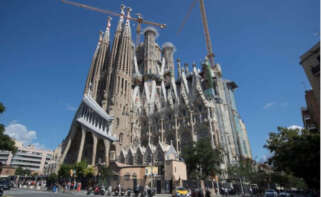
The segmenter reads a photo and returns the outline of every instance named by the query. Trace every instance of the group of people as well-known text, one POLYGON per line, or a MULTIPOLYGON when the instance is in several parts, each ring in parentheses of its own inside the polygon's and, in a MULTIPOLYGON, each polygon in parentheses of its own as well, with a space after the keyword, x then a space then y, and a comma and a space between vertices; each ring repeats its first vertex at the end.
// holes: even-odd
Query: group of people
POLYGON ((69 182, 64 182, 62 185, 64 189, 64 191, 68 191, 75 190, 80 191, 81 189, 81 184, 82 186, 81 182, 71 181, 67 181, 69 182))

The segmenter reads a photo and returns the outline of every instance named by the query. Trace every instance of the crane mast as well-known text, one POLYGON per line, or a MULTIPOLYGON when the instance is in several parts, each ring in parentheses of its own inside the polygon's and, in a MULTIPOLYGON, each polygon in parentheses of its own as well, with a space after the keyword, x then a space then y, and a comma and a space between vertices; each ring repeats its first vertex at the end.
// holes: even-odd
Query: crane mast
POLYGON ((211 41, 208 27, 208 23, 207 19, 206 12, 204 4, 204 0, 199 0, 200 2, 200 8, 201 12, 202 20, 204 31, 205 38, 206 40, 206 44, 208 55, 207 55, 209 60, 212 67, 214 67, 215 63, 214 62, 214 55, 212 47, 212 45, 211 41))

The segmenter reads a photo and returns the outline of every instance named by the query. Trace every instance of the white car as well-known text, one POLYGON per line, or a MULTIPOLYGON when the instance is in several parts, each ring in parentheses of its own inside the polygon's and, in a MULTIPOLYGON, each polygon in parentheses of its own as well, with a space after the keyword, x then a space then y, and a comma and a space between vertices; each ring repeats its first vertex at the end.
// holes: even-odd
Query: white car
POLYGON ((281 192, 279 195, 279 197, 292 197, 292 194, 288 192, 281 192))
POLYGON ((265 197, 278 197, 278 193, 274 190, 272 189, 268 189, 270 190, 266 190, 264 196, 265 197))

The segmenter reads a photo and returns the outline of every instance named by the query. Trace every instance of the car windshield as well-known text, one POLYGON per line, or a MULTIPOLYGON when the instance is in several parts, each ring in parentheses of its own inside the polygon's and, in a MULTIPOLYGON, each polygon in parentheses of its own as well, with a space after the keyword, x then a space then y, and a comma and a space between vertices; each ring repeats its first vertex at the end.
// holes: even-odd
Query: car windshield
POLYGON ((183 187, 178 187, 177 190, 187 190, 183 187))

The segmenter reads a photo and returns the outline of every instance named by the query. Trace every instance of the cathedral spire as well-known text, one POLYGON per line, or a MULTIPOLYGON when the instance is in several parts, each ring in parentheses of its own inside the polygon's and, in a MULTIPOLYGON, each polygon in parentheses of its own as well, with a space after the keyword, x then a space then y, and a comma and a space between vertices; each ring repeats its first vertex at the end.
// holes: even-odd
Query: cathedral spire
POLYGON ((181 77, 181 73, 182 75, 181 70, 181 62, 179 58, 177 60, 177 67, 178 79, 182 78, 181 77))
POLYGON ((108 43, 109 43, 110 39, 110 30, 112 17, 108 17, 107 19, 107 23, 106 28, 103 39, 103 42, 108 43))
POLYGON ((84 95, 87 94, 88 94, 91 85, 89 84, 91 84, 95 74, 95 70, 97 59, 97 55, 99 51, 101 45, 102 37, 102 32, 99 32, 99 37, 97 45, 94 53, 90 67, 89 74, 88 72, 87 80, 85 86, 84 95))
POLYGON ((124 13, 125 5, 122 4, 121 6, 121 10, 120 15, 121 13, 119 20, 116 31, 121 31, 122 29, 122 27, 124 19, 125 11, 124 13))
POLYGON ((131 33, 130 22, 129 18, 131 17, 130 14, 130 13, 132 10, 129 6, 126 10, 127 14, 126 12, 126 23, 125 21, 123 36, 127 36, 131 37, 131 33))

